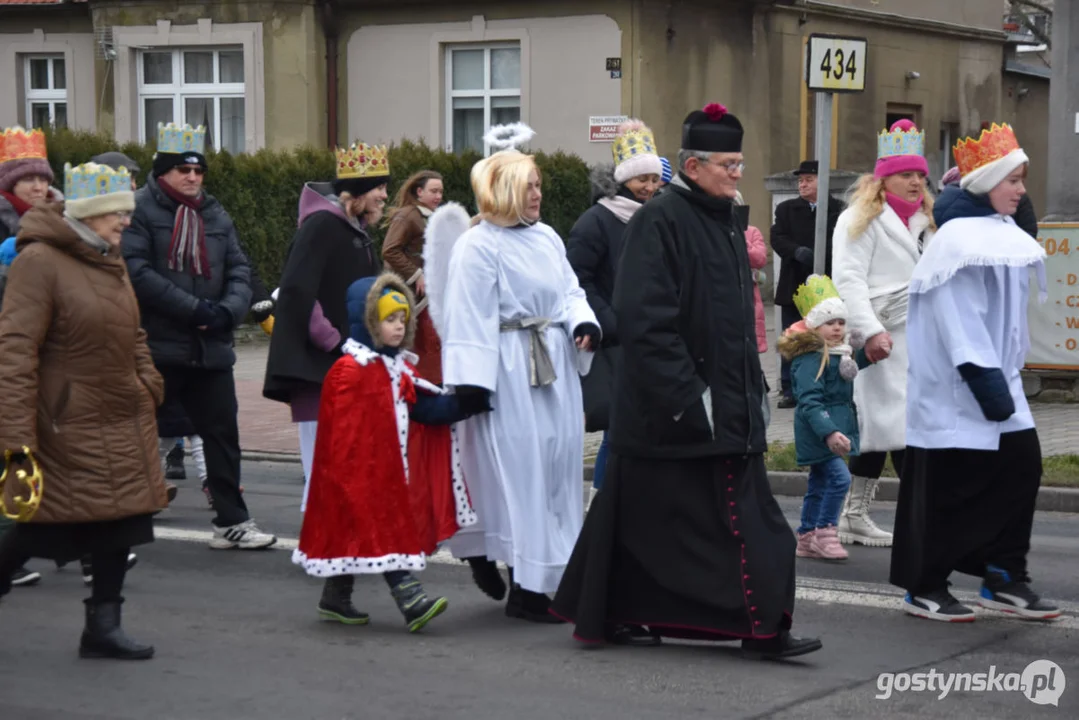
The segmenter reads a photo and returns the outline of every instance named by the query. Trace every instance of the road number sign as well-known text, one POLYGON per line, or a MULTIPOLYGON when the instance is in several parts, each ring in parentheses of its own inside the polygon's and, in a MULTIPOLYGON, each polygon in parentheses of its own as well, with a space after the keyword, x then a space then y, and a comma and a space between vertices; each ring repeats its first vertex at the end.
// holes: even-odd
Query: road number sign
POLYGON ((861 92, 865 90, 867 57, 867 41, 862 38, 856 38, 814 34, 809 37, 807 49, 807 87, 811 91, 839 93, 848 92, 861 92))

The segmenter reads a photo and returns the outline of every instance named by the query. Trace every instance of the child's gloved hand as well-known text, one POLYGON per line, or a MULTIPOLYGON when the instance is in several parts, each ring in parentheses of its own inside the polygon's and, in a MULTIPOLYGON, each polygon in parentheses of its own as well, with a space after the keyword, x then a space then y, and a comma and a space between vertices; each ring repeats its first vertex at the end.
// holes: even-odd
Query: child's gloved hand
POLYGON ((829 449, 835 454, 841 456, 849 454, 851 450, 851 441, 847 436, 840 432, 836 431, 829 435, 826 439, 826 443, 829 449))

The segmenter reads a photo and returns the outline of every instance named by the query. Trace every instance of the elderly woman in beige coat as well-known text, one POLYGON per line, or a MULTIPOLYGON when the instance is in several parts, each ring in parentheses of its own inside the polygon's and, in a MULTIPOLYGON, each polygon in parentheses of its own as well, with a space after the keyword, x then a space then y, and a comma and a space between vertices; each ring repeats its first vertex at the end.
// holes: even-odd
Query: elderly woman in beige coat
POLYGON ((21 521, 0 539, 0 597, 9 590, 9 577, 25 556, 67 561, 90 553, 94 569, 92 595, 86 602, 86 622, 80 645, 80 656, 137 659, 151 658, 154 647, 133 642, 121 629, 122 589, 130 547, 153 541, 152 515, 167 505, 167 493, 158 456, 155 410, 163 398, 163 380, 154 368, 118 242, 135 206, 128 174, 90 163, 65 170, 66 205, 37 206, 23 216, 17 242, 19 253, 11 266, 0 321, 0 451, 8 451, 8 474, 3 493, 5 507, 11 508, 15 494, 27 494, 13 471, 37 465, 43 479, 42 501, 34 515, 21 521))

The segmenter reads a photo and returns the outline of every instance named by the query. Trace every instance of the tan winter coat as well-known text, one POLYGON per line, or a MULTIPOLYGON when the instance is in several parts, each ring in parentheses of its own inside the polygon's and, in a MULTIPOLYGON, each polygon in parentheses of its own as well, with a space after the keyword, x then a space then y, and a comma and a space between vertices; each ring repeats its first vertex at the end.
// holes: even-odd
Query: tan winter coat
MULTIPOLYGON (((61 206, 32 208, 22 219, 18 240, 19 254, 11 266, 0 321, 0 450, 30 447, 40 464, 44 479, 43 501, 31 523, 61 523, 106 521, 155 512, 168 504, 158 452, 155 410, 164 398, 163 381, 153 364, 120 248, 109 248, 105 255, 80 236, 61 213, 61 206)), ((16 484, 10 481, 4 489, 10 502, 16 484)), ((90 240, 108 246, 90 232, 90 240)))
POLYGON ((422 255, 425 237, 426 217, 418 206, 413 205, 400 211, 392 220, 383 243, 382 256, 385 263, 389 268, 407 282, 423 267, 423 259, 422 255))

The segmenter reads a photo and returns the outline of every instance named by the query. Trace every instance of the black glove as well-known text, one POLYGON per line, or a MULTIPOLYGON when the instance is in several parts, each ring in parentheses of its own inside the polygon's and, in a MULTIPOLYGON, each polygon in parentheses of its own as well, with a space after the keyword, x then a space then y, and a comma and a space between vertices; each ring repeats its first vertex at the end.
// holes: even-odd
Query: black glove
POLYGON ((795 249, 795 258, 798 262, 810 267, 813 267, 814 257, 814 252, 812 249, 802 246, 795 249))
POLYGON ((457 394, 459 409, 469 417, 493 410, 490 401, 490 392, 482 388, 473 388, 474 392, 467 392, 462 394, 459 387, 457 394))
POLYGON ((191 323, 192 327, 208 327, 214 322, 215 318, 214 306, 210 303, 204 300, 200 300, 191 318, 191 323))
POLYGON ((254 304, 251 308, 251 313, 256 322, 261 324, 272 315, 275 309, 275 304, 273 300, 265 300, 254 304))
POLYGON ((985 368, 969 363, 965 363, 957 368, 978 402, 981 409, 986 419, 995 422, 1003 422, 1012 416, 1016 409, 1007 381, 1000 368, 985 368))
POLYGON ((208 324, 208 330, 215 332, 224 332, 232 329, 233 323, 233 318, 231 314, 224 306, 213 304, 214 319, 208 324))
POLYGON ((590 338, 590 349, 593 351, 599 349, 601 337, 601 330, 596 324, 587 322, 579 325, 573 331, 574 340, 586 337, 590 338))

